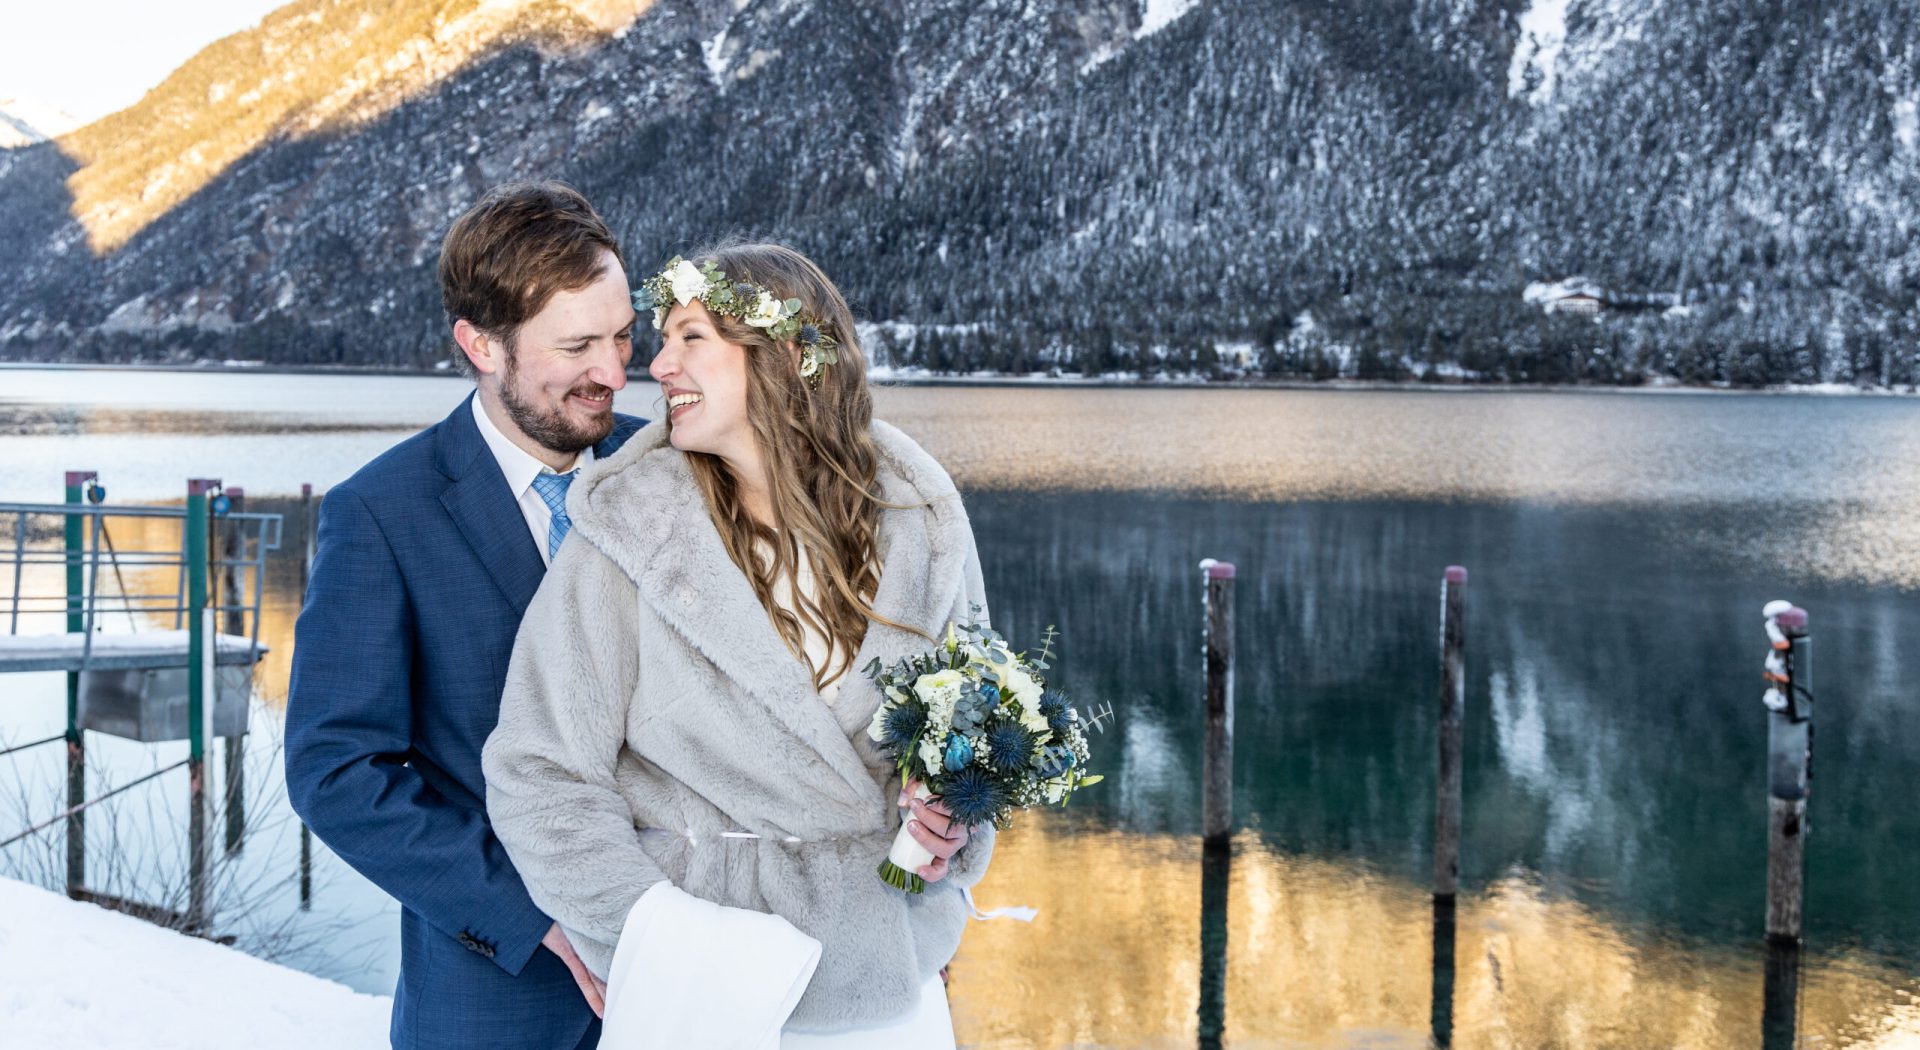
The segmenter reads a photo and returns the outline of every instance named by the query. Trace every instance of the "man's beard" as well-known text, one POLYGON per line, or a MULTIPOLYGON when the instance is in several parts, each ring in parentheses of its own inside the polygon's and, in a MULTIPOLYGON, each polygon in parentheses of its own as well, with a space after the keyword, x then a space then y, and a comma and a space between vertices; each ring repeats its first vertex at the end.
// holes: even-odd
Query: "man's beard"
MULTIPOLYGON (((571 422, 562 406, 546 412, 518 398, 516 390, 517 364, 514 352, 509 350, 501 393, 501 400, 510 418, 521 431, 543 447, 561 454, 575 454, 598 443, 610 434, 614 425, 613 413, 607 412, 584 424, 571 422)), ((569 396, 576 393, 589 396, 610 393, 609 388, 584 380, 569 391, 569 396)))

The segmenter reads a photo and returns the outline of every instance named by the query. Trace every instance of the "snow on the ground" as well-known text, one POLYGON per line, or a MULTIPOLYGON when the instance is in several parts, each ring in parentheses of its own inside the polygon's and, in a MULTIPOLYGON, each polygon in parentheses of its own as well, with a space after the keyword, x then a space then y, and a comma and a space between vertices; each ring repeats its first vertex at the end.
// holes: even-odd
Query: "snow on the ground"
POLYGON ((387 1047, 391 999, 354 992, 342 985, 10 879, 0 878, 0 1040, 6 1047, 90 1050, 345 1050, 387 1047))

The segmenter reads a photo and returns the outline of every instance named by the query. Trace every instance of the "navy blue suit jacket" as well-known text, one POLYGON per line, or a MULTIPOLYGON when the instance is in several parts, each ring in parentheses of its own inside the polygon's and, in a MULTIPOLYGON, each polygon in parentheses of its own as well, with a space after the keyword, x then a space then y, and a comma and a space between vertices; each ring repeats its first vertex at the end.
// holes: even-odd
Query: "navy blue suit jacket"
MULTIPOLYGON (((494 726, 517 627, 546 570, 523 516, 474 420, 468 399, 438 424, 392 448, 326 494, 321 511, 316 559, 298 626, 287 706, 285 760, 288 794, 295 811, 336 854, 402 903, 402 965, 391 1030, 394 1047, 570 1049, 598 1032, 595 1019, 563 962, 539 943, 552 921, 536 908, 487 820, 480 752, 494 726)), ((615 429, 594 451, 608 456, 646 421, 617 415, 615 429)))

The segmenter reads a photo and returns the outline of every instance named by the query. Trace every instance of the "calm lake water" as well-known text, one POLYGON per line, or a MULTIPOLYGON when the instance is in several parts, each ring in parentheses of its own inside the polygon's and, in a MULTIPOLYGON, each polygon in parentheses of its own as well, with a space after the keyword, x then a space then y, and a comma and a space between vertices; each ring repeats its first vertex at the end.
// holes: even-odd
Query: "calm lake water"
MULTIPOLYGON (((974 924, 956 962, 952 998, 962 1043, 973 1047, 1192 1046, 1206 967, 1201 947, 1199 559, 1239 565, 1235 852, 1225 882, 1224 1042, 1232 1046, 1425 1046, 1432 1035, 1434 914, 1429 904, 1441 568, 1469 566, 1465 826, 1450 1013, 1456 1047, 1720 1047, 1761 1045, 1765 833, 1762 603, 1783 596, 1810 609, 1818 657, 1815 765, 1808 845, 1807 949, 1798 993, 1800 1046, 1920 1046, 1920 436, 1920 400, 1736 395, 968 388, 881 389, 877 413, 915 435, 951 468, 968 496, 998 626, 1018 640, 1056 623, 1063 635, 1055 679, 1083 703, 1112 703, 1118 721, 1094 746, 1108 779, 1060 815, 1029 815, 1004 837, 980 902, 1038 906, 1038 922, 974 924)), ((458 402, 468 387, 456 379, 0 370, 0 501, 58 501, 64 469, 99 470, 114 502, 178 500, 188 476, 221 477, 297 529, 299 483, 323 489, 458 402)), ((269 574, 250 779, 264 826, 226 870, 238 943, 368 991, 390 992, 397 965, 396 906, 318 847, 312 911, 295 902, 296 840, 273 762, 299 583, 291 542, 269 574)), ((99 880, 160 892, 180 881, 185 780, 177 773, 132 792, 88 827, 99 880)), ((0 759, 0 835, 59 807, 60 758, 41 749, 0 759)), ((64 716, 60 675, 1 678, 0 747, 58 732, 64 716)), ((97 738, 98 782, 120 783, 185 753, 97 738)), ((0 871, 54 884, 62 870, 57 834, 0 852, 0 871)), ((176 541, 131 521, 113 526, 122 546, 176 541)), ((652 415, 651 388, 623 392, 621 410, 652 415)))

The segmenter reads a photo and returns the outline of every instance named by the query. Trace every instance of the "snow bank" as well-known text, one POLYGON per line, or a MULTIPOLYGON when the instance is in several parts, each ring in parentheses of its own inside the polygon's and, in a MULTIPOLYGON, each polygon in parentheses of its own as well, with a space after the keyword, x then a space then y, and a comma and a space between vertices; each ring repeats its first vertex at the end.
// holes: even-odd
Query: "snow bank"
POLYGON ((72 1047, 93 1050, 306 1050, 387 1047, 391 999, 358 993, 329 981, 13 880, 0 878, 0 1028, 5 1046, 49 1050, 72 1047))

